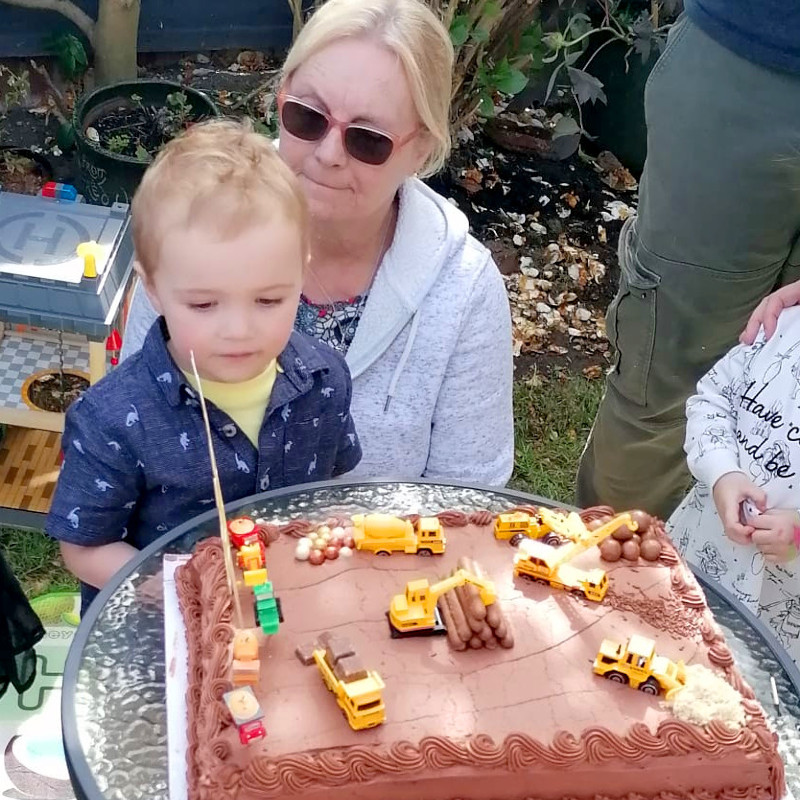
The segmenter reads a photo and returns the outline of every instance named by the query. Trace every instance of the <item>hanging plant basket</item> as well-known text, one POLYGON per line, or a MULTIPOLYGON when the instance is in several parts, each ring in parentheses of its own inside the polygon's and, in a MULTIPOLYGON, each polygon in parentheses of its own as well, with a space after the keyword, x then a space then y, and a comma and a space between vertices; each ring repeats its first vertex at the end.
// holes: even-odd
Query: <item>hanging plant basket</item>
POLYGON ((193 123, 219 115, 218 109, 206 95, 194 89, 173 82, 148 80, 118 83, 98 89, 84 97, 75 109, 74 118, 79 164, 79 189, 89 202, 107 206, 117 202, 129 203, 149 163, 163 145, 193 123))

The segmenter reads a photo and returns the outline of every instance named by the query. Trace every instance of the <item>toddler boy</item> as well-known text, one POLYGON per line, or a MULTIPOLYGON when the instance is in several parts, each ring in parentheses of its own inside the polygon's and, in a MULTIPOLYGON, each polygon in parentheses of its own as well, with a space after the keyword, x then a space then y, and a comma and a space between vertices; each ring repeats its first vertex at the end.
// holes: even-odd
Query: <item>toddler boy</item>
POLYGON ((225 503, 269 489, 327 479, 349 471, 360 461, 361 450, 350 414, 351 380, 344 360, 334 351, 293 330, 307 256, 308 224, 306 206, 298 183, 269 140, 242 123, 215 121, 194 126, 167 145, 148 169, 131 205, 137 273, 160 317, 149 332, 142 350, 84 393, 68 410, 62 444, 64 461, 45 530, 59 541, 66 566, 82 581, 83 610, 106 581, 142 548, 179 524, 214 507, 212 477, 205 431, 189 355, 193 351, 206 400, 225 503))

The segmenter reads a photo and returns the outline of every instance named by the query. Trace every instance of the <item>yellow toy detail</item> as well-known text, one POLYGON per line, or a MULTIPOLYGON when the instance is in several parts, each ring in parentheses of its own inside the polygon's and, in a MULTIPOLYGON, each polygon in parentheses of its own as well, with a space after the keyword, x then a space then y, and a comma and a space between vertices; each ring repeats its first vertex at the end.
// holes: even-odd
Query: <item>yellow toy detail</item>
POLYGON ((656 654, 654 641, 639 635, 633 635, 624 644, 607 639, 603 641, 593 665, 593 671, 597 674, 617 683, 626 684, 647 694, 656 695, 664 692, 668 700, 686 684, 686 669, 683 661, 674 662, 667 658, 656 654))
POLYGON ((435 517, 420 517, 415 523, 392 515, 375 513, 354 515, 352 519, 354 530, 353 537, 356 549, 374 552, 379 555, 388 555, 394 552, 425 555, 440 554, 444 553, 446 541, 440 521, 435 517))
POLYGON ((408 582, 404 593, 396 595, 392 599, 388 615, 392 636, 437 634, 447 632, 438 612, 437 601, 440 596, 457 587, 470 583, 478 588, 481 600, 487 606, 496 602, 496 594, 493 582, 478 577, 464 569, 459 569, 453 575, 438 582, 431 586, 426 578, 408 582))
POLYGON ((385 707, 382 694, 385 685, 381 677, 376 671, 364 669, 347 640, 327 635, 323 635, 312 653, 313 660, 317 667, 327 688, 332 692, 348 723, 353 730, 361 730, 377 726, 385 721, 385 707))
POLYGON ((262 546, 258 541, 240 546, 237 555, 237 561, 240 568, 244 571, 256 570, 264 567, 264 560, 262 554, 262 546))
POLYGON ((536 514, 521 511, 499 514, 495 520, 494 534, 497 539, 508 540, 516 547, 523 538, 542 539, 549 544, 558 544, 562 540, 575 541, 589 532, 578 514, 574 512, 565 515, 540 506, 536 514))
POLYGON ((249 570, 242 571, 245 585, 251 587, 260 585, 265 583, 268 578, 267 571, 264 567, 259 569, 249 570))
POLYGON ((581 570, 567 563, 589 548, 599 544, 623 524, 632 531, 637 530, 637 525, 628 512, 617 516, 607 523, 593 531, 586 530, 576 541, 556 549, 539 541, 527 540, 520 543, 520 551, 514 556, 514 577, 523 577, 550 585, 552 588, 563 589, 584 595, 589 601, 602 602, 608 590, 608 578, 604 569, 581 570))

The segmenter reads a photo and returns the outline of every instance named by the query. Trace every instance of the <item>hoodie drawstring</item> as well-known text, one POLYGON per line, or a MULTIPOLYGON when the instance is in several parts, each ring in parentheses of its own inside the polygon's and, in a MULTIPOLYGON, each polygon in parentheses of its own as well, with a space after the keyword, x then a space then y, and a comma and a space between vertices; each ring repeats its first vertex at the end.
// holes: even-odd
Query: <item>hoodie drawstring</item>
POLYGON ((410 354, 415 338, 419 322, 419 311, 416 311, 413 316, 410 331, 403 351, 390 382, 384 409, 385 414, 388 410, 401 374, 410 354))

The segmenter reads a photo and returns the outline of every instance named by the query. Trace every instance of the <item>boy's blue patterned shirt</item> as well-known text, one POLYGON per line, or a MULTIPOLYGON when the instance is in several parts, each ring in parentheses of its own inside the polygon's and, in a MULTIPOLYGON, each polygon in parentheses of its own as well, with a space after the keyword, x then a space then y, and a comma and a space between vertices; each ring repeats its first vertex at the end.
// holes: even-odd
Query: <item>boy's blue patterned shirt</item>
MULTIPOLYGON (((201 409, 196 394, 167 351, 165 326, 161 318, 151 329, 141 350, 88 390, 68 409, 62 443, 64 460, 46 526, 47 533, 56 539, 88 547, 124 540, 140 549, 171 529, 214 506, 211 466, 201 409)), ((361 449, 350 414, 351 380, 345 361, 337 352, 295 331, 278 361, 283 371, 278 372, 260 432, 258 449, 228 415, 208 401, 209 420, 225 503, 271 489, 331 478, 352 470, 361 459, 361 449)), ((84 586, 84 607, 96 592, 84 586)))

